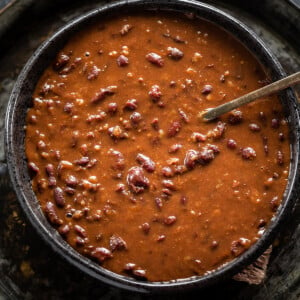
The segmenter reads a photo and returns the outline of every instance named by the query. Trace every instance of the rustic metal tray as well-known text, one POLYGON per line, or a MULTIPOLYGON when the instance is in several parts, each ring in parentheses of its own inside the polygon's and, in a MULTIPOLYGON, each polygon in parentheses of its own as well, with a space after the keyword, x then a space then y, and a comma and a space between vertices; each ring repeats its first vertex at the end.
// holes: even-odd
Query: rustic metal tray
MULTIPOLYGON (((63 0, 42 1, 24 0, 0 0, 0 299, 134 299, 138 300, 153 297, 136 295, 106 286, 93 279, 86 276, 68 264, 48 248, 37 234, 23 215, 11 186, 6 170, 3 143, 3 126, 6 107, 12 87, 20 70, 27 60, 42 41, 54 32, 58 28, 82 13, 101 5, 104 1, 91 0, 87 2, 76 0, 71 1, 63 0)), ((298 204, 291 219, 287 223, 285 229, 275 242, 266 278, 263 284, 257 286, 229 280, 215 287, 184 295, 162 296, 162 299, 258 299, 300 299, 300 205, 298 204)), ((300 0, 260 0, 244 1, 232 0, 230 1, 202 1, 211 3, 229 12, 248 25, 260 36, 276 55, 288 74, 300 69, 300 0)), ((161 299, 158 295, 154 299, 161 299)), ((299 88, 295 91, 300 92, 299 88)))

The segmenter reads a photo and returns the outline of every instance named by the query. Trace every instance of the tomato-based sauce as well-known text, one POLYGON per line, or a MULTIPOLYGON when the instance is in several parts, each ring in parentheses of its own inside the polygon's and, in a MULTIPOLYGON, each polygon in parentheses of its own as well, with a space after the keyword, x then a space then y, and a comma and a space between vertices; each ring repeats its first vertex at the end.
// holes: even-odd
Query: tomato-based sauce
POLYGON ((102 20, 79 32, 69 40, 40 78, 33 95, 33 107, 28 110, 26 132, 26 152, 34 191, 47 218, 72 247, 111 271, 143 280, 162 281, 200 275, 217 268, 238 256, 258 240, 280 204, 286 185, 289 168, 289 151, 288 124, 284 118, 281 105, 276 95, 264 98, 224 115, 212 122, 204 123, 199 120, 198 113, 208 108, 217 106, 265 85, 269 81, 260 64, 241 44, 223 30, 203 20, 154 13, 131 15, 102 20))

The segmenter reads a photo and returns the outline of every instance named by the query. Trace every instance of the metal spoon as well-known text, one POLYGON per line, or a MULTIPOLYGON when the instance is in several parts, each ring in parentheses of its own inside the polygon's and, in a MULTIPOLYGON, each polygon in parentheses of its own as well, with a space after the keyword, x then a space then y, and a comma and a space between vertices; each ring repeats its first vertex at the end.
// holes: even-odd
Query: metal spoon
POLYGON ((300 82, 300 71, 285 78, 272 83, 259 89, 249 93, 231 101, 216 107, 208 109, 199 113, 198 116, 200 120, 207 122, 212 120, 223 114, 228 112, 236 108, 246 104, 252 102, 257 99, 271 94, 284 89, 293 85, 300 82))

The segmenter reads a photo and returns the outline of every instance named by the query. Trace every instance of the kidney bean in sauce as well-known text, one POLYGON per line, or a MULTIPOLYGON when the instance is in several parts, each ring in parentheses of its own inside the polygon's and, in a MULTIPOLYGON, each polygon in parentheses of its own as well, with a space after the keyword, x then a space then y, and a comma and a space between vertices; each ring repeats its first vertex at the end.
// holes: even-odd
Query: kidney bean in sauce
POLYGON ((265 228, 280 204, 289 169, 289 133, 277 96, 244 106, 209 123, 198 123, 197 112, 219 105, 260 87, 267 78, 260 66, 241 44, 220 29, 201 20, 194 21, 175 15, 152 14, 128 16, 104 20, 105 26, 99 32, 99 24, 91 25, 69 41, 40 78, 33 96, 33 107, 28 110, 26 134, 26 151, 33 188, 48 220, 71 246, 109 270, 141 280, 157 281, 183 278, 204 273, 222 265, 249 248, 259 236, 261 219, 265 228))

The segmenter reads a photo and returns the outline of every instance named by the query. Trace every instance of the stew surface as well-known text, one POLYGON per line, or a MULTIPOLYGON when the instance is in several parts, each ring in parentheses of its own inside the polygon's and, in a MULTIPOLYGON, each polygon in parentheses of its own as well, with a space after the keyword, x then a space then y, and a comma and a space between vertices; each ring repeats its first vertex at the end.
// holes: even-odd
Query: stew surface
POLYGON ((70 39, 41 77, 33 95, 33 106, 28 110, 26 132, 26 151, 33 188, 47 218, 71 246, 113 272, 149 281, 162 281, 199 275, 216 268, 238 256, 258 240, 279 206, 286 186, 290 160, 289 153, 288 125, 283 116, 282 109, 277 96, 267 97, 225 115, 213 122, 203 123, 197 118, 198 112, 224 103, 260 87, 268 82, 266 75, 257 61, 242 45, 224 31, 206 21, 179 16, 152 13, 131 15, 102 20, 80 32, 70 39))

